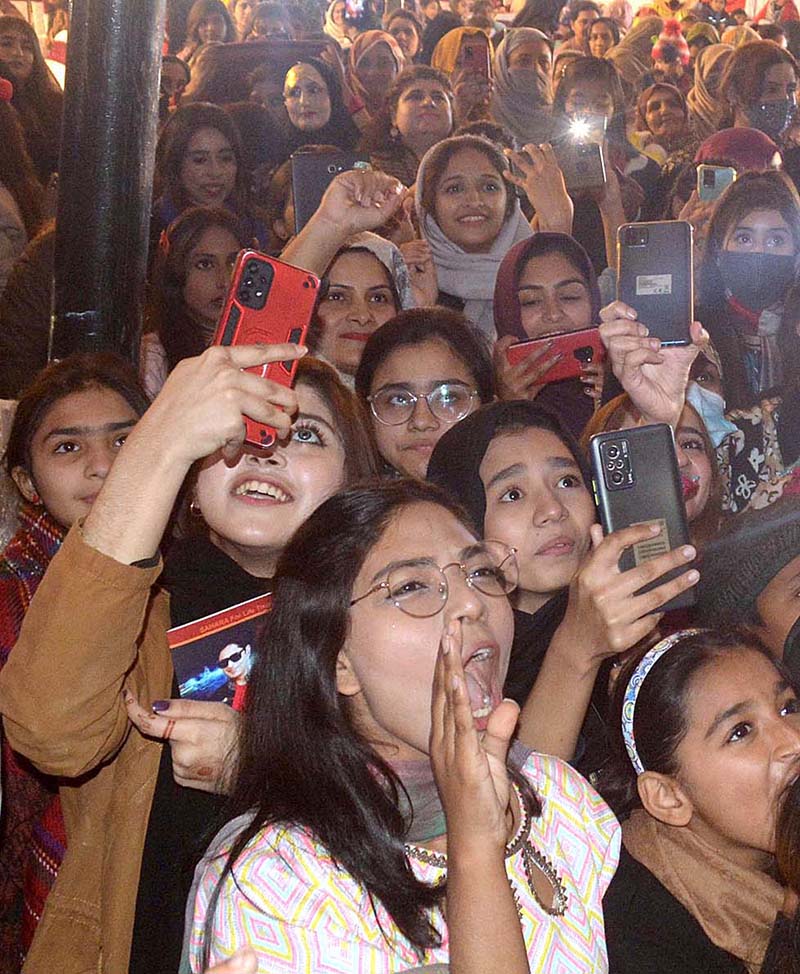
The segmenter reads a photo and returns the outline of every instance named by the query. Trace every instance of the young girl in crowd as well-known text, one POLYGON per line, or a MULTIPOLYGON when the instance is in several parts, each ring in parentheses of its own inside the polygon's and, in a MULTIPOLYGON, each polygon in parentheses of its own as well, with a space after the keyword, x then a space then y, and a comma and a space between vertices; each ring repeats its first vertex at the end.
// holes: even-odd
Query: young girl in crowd
POLYGON ((310 970, 338 955, 348 970, 405 971, 426 964, 448 963, 452 974, 478 969, 516 974, 566 958, 581 970, 605 969, 601 900, 616 859, 617 824, 586 782, 558 760, 509 747, 518 709, 500 697, 514 629, 507 597, 516 580, 513 551, 495 541, 480 543, 453 503, 431 486, 408 482, 343 492, 324 505, 295 537, 279 564, 273 612, 267 623, 264 646, 282 646, 281 653, 263 652, 254 678, 233 803, 236 818, 219 834, 198 871, 198 891, 187 953, 196 973, 247 943, 255 949, 261 966, 276 973, 310 970), (576 823, 566 843, 563 830, 569 821, 576 823))
POLYGON ((515 606, 515 638, 505 691, 523 707, 519 730, 520 739, 529 746, 573 761, 587 774, 597 771, 606 756, 604 747, 605 685, 597 679, 603 660, 629 649, 654 629, 660 618, 656 611, 665 602, 697 581, 697 573, 688 572, 645 595, 636 595, 646 580, 654 579, 695 557, 692 547, 664 555, 627 573, 618 572, 621 551, 649 533, 649 527, 640 525, 602 539, 589 487, 589 479, 579 445, 556 417, 535 403, 517 401, 488 405, 468 417, 442 437, 429 464, 428 477, 459 500, 486 537, 496 538, 515 548, 520 572, 519 588, 512 598, 515 606), (589 720, 584 723, 596 682, 598 686, 589 720))
POLYGON ((753 127, 762 131, 778 143, 791 123, 796 109, 797 65, 792 55, 771 41, 755 41, 737 48, 728 63, 720 85, 720 97, 727 104, 735 127, 753 127))
POLYGON ((620 30, 617 22, 610 17, 600 17, 593 21, 589 30, 588 42, 589 52, 592 57, 603 58, 609 50, 620 42, 620 30))
POLYGON ((424 479, 430 457, 440 437, 482 403, 488 403, 495 397, 491 363, 485 346, 461 314, 441 308, 402 312, 378 329, 366 343, 355 379, 356 392, 370 409, 374 440, 390 474, 424 479))
POLYGON ((178 56, 191 66, 206 45, 237 42, 238 38, 236 28, 225 4, 218 0, 195 0, 191 7, 187 18, 186 37, 185 45, 178 56))
POLYGON ((521 27, 513 28, 505 33, 494 54, 492 71, 494 84, 491 103, 491 117, 513 136, 519 147, 532 143, 539 145, 549 139, 551 123, 550 116, 553 97, 552 79, 553 49, 552 41, 538 29, 521 27))
POLYGON ((398 43, 392 35, 383 30, 367 30, 357 36, 349 50, 349 79, 353 92, 364 104, 368 116, 373 119, 379 114, 385 103, 387 93, 394 80, 406 65, 405 57, 398 43))
POLYGON ((618 677, 614 712, 615 764, 604 791, 620 810, 634 808, 623 828, 623 848, 619 868, 603 901, 611 970, 624 974, 648 970, 668 974, 778 972, 777 957, 785 932, 782 911, 794 911, 797 900, 775 878, 776 822, 784 790, 796 781, 800 767, 800 703, 786 672, 750 631, 688 630, 674 634, 631 662, 618 677))
POLYGON ((33 162, 40 182, 45 184, 58 167, 63 97, 61 90, 45 63, 35 31, 23 18, 0 15, 0 76, 10 81, 14 87, 11 103, 17 112, 22 126, 28 152, 33 162))
POLYGON ((151 230, 151 255, 155 254, 155 247, 161 233, 188 206, 224 206, 234 212, 242 222, 251 238, 264 245, 269 237, 260 216, 251 206, 248 193, 248 175, 244 167, 239 133, 227 112, 219 106, 203 103, 193 103, 182 106, 173 113, 161 133, 156 152, 155 199, 151 230))
POLYGON ((166 637, 167 628, 209 615, 271 590, 276 560, 292 533, 321 501, 350 480, 371 475, 375 469, 360 407, 327 366, 312 362, 300 366, 294 392, 241 369, 256 364, 302 357, 304 349, 291 345, 209 349, 201 357, 180 362, 134 432, 81 529, 74 528, 52 563, 31 605, 12 656, 0 676, 0 702, 10 743, 45 772, 80 781, 60 790, 70 845, 27 962, 28 971, 49 971, 55 951, 71 971, 98 967, 139 972, 177 969, 187 893, 193 865, 221 801, 212 793, 226 789, 225 756, 237 725, 233 710, 225 705, 167 700, 178 695, 166 637), (171 546, 163 570, 156 553, 178 492, 194 463, 190 508, 205 529, 171 546), (279 440, 269 452, 242 450, 243 413, 276 428, 279 440))
POLYGON ((335 71, 320 58, 308 58, 293 65, 286 74, 283 86, 284 115, 280 120, 284 129, 289 153, 306 144, 331 144, 345 150, 352 150, 358 141, 359 131, 352 119, 343 101, 341 84, 335 71))
MULTIPOLYGON (((628 140, 626 132, 626 104, 619 76, 612 62, 607 59, 581 58, 568 66, 555 92, 553 108, 555 140, 567 137, 567 126, 574 118, 588 115, 605 116, 607 120, 605 147, 607 168, 613 169, 619 181, 625 213, 629 219, 649 219, 648 199, 655 189, 659 171, 657 163, 640 153, 628 140)), ((588 252, 598 273, 615 264, 607 250, 601 204, 605 199, 605 193, 596 198, 584 193, 575 200, 574 236, 588 252)))
POLYGON ((509 163, 497 147, 481 137, 465 135, 444 140, 430 150, 421 162, 416 185, 416 207, 422 236, 429 244, 436 270, 441 302, 456 306, 489 338, 494 339, 493 293, 500 263, 514 244, 531 236, 533 230, 520 209, 518 198, 509 183, 523 187, 537 215, 539 229, 570 229, 571 206, 564 187, 563 178, 550 150, 526 145, 527 158, 518 152, 511 157, 524 174, 518 177, 510 172, 509 163))
POLYGON ((453 133, 453 94, 447 77, 441 72, 426 65, 412 65, 399 75, 387 94, 385 104, 379 115, 373 120, 362 141, 362 148, 369 153, 372 165, 383 172, 395 177, 409 188, 416 182, 420 161, 430 148, 453 133))
POLYGON ((234 4, 229 5, 231 9, 231 13, 237 35, 238 41, 245 41, 249 35, 252 29, 255 11, 258 4, 258 0, 235 0, 234 4))
POLYGON ((507 351, 515 342, 595 327, 599 321, 600 293, 592 264, 583 248, 571 236, 555 233, 539 233, 513 247, 502 261, 496 283, 494 301, 494 315, 498 338, 494 354, 499 396, 504 399, 536 399, 539 404, 558 414, 575 437, 579 437, 592 415, 595 403, 602 389, 602 366, 587 364, 580 379, 543 384, 549 369, 559 361, 558 354, 547 348, 512 367, 508 362, 507 351))
POLYGON ((411 8, 400 7, 392 11, 384 20, 384 29, 395 38, 404 55, 406 66, 409 66, 418 61, 422 46, 423 26, 420 20, 411 8))
POLYGON ((780 173, 744 173, 720 199, 709 224, 708 239, 702 266, 699 315, 720 355, 727 408, 743 407, 794 382, 800 351, 800 340, 797 333, 800 320, 796 279, 796 258, 800 250, 800 199, 792 183, 780 173))
POLYGON ((234 213, 222 207, 193 207, 184 211, 164 232, 154 264, 148 306, 148 326, 141 347, 140 372, 147 391, 153 398, 160 389, 167 375, 182 359, 199 355, 212 342, 225 301, 233 264, 239 251, 251 245, 252 241, 234 213))
POLYGON ((14 263, 21 254, 28 241, 34 238, 42 223, 44 199, 44 193, 26 148, 24 136, 16 110, 9 104, 13 93, 13 85, 5 79, 0 79, 0 290, 2 292, 14 263))
MULTIPOLYGON (((5 666, 17 640, 25 614, 47 568, 71 524, 88 513, 126 437, 149 404, 132 367, 109 355, 75 355, 45 369, 23 394, 17 406, 3 463, 22 496, 18 530, 0 556, 0 668, 5 666)), ((40 773, 20 758, 4 739, 2 759, 3 811, 0 843, 0 969, 6 974, 19 971, 64 855, 66 839, 56 781, 40 773)))

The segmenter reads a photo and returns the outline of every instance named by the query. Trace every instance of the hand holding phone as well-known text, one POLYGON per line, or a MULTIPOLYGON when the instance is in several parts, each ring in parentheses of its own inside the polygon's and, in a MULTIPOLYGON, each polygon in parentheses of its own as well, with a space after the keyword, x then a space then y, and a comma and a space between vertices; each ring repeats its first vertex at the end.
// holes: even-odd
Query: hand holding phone
MULTIPOLYGON (((636 593, 651 593, 662 581, 671 581, 683 574, 683 567, 696 553, 691 546, 672 429, 664 423, 597 434, 591 439, 589 448, 595 496, 605 534, 636 526, 649 526, 645 537, 622 550, 618 568, 624 573, 645 566, 672 551, 678 551, 678 565, 660 578, 652 569, 640 573, 645 583, 636 593)), ((664 611, 693 605, 696 597, 693 586, 699 576, 691 575, 685 579, 686 587, 662 607, 664 611)))
POLYGON ((640 321, 634 308, 617 301, 601 310, 600 336, 606 349, 613 372, 631 398, 633 405, 646 423, 665 423, 676 428, 683 408, 691 366, 700 350, 708 341, 708 336, 699 322, 693 322, 690 331, 691 342, 690 346, 662 347, 660 340, 651 336, 645 323, 640 321))
POLYGON ((537 353, 537 359, 541 359, 546 350, 552 353, 550 357, 552 364, 546 373, 542 376, 544 383, 556 382, 581 376, 585 365, 605 361, 605 351, 598 328, 590 328, 577 331, 546 335, 536 339, 529 339, 517 342, 508 347, 507 354, 509 364, 516 365, 529 357, 533 353, 537 353))
POLYGON ((585 661, 596 666, 604 659, 626 652, 655 629, 660 619, 663 608, 697 583, 697 575, 685 572, 675 575, 697 555, 693 547, 682 546, 622 572, 619 564, 624 553, 652 542, 657 533, 650 524, 638 524, 604 535, 600 525, 591 526, 592 550, 581 566, 570 586, 567 610, 557 633, 559 639, 564 638, 566 644, 577 647, 585 661), (656 585, 644 591, 654 578, 656 585))
MULTIPOLYGON (((237 257, 227 298, 213 344, 223 346, 292 344, 302 346, 316 305, 320 282, 313 274, 251 250, 243 250, 237 257)), ((293 359, 271 362, 247 370, 290 389, 293 383, 297 362, 293 359)), ((277 437, 276 428, 245 414, 245 442, 255 447, 267 448, 273 445, 277 437)))
POLYGON ((698 198, 702 201, 713 201, 719 198, 722 194, 737 178, 737 170, 732 167, 719 166, 700 164, 697 170, 697 186, 698 198))

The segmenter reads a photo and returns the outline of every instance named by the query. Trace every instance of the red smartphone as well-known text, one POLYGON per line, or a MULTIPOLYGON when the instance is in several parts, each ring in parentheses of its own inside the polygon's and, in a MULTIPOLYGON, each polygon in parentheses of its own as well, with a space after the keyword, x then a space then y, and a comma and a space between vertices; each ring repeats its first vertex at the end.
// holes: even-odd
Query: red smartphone
POLYGON ((491 75, 491 60, 488 41, 477 36, 463 38, 460 51, 462 70, 466 73, 477 74, 489 79, 491 75))
MULTIPOLYGON (((255 344, 303 343, 318 299, 320 280, 311 273, 252 250, 242 250, 235 261, 227 299, 222 313, 213 344, 228 346, 255 344)), ((288 387, 292 386, 297 366, 297 360, 252 367, 246 370, 288 387)), ((245 442, 257 448, 269 448, 276 440, 276 429, 245 416, 246 431, 245 442)))
POLYGON ((604 362, 605 353, 598 327, 571 332, 557 333, 515 343, 508 348, 507 357, 509 364, 513 366, 525 359, 538 349, 542 349, 550 340, 554 343, 544 358, 548 358, 559 352, 563 355, 542 378, 543 383, 551 383, 580 376, 582 365, 594 362, 604 362))

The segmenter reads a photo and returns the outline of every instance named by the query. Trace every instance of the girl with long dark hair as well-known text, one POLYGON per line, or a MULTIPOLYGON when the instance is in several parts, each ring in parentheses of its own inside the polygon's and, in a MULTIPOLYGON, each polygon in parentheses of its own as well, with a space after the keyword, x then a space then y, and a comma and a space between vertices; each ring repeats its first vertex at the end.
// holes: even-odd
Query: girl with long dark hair
POLYGON ((10 16, 0 16, 0 76, 10 81, 15 86, 11 102, 18 114, 23 130, 29 155, 33 161, 39 181, 44 185, 57 169, 61 135, 61 119, 63 107, 63 95, 55 79, 47 67, 34 29, 22 18, 10 16))
POLYGON ((479 542, 457 506, 430 485, 406 482, 344 491, 322 506, 293 538, 278 567, 274 601, 245 719, 232 810, 236 816, 215 839, 197 874, 198 890, 186 953, 196 973, 248 942, 271 973, 312 971, 336 956, 345 969, 397 973, 422 964, 449 963, 451 973, 490 968, 520 974, 565 954, 581 970, 603 969, 605 962, 600 902, 616 857, 617 824, 586 782, 561 761, 509 746, 518 709, 500 697, 513 631, 507 595, 516 583, 514 552, 496 541, 479 542), (569 815, 580 824, 566 844, 558 836, 569 815))

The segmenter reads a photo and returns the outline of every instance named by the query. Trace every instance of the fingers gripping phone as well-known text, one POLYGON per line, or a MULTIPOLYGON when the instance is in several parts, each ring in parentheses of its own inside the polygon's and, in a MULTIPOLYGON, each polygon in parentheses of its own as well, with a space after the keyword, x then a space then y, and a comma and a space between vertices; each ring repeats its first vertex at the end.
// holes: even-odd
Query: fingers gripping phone
MULTIPOLYGON (((320 280, 313 274, 252 250, 240 251, 235 263, 227 298, 214 339, 213 344, 227 346, 258 344, 303 343, 318 299, 320 280)), ((297 366, 297 360, 285 362, 274 362, 246 370, 287 387, 292 386, 297 366)), ((246 429, 245 442, 253 447, 268 448, 276 441, 276 429, 244 416, 246 429)))
POLYGON ((538 349, 543 349, 550 341, 554 342, 544 357, 561 353, 562 358, 549 369, 540 380, 544 383, 551 383, 580 376, 584 364, 603 362, 606 355, 597 327, 572 332, 556 333, 522 341, 511 345, 507 350, 507 360, 512 366, 528 357, 538 349))
MULTIPOLYGON (((620 561, 620 570, 626 571, 690 542, 681 480, 672 428, 665 424, 656 424, 637 428, 601 433, 591 438, 589 448, 595 498, 600 514, 602 526, 606 534, 634 525, 656 523, 661 529, 659 534, 624 551, 620 561)), ((657 611, 664 611, 691 606, 696 602, 694 587, 683 592, 657 611)), ((688 570, 687 566, 674 569, 644 587, 641 591, 649 591, 688 570)))
POLYGON ((327 188, 337 175, 348 170, 370 168, 368 157, 359 156, 338 151, 320 152, 309 152, 297 151, 290 156, 295 227, 295 234, 299 233, 317 210, 327 188))
POLYGON ((659 222, 625 224, 618 229, 617 298, 636 310, 640 321, 646 325, 652 337, 657 337, 665 346, 685 346, 691 343, 690 330, 694 315, 693 265, 693 228, 687 221, 663 221, 659 222))

